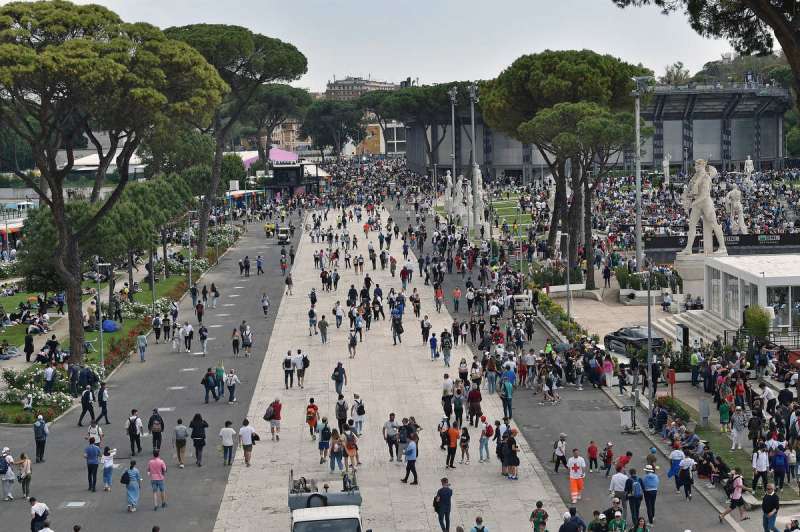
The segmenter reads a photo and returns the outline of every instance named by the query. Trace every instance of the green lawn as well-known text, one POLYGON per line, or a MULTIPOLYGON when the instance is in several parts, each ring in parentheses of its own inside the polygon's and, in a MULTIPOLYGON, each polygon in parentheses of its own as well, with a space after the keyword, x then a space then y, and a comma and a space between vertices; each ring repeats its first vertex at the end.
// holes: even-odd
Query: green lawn
POLYGON ((24 410, 21 404, 17 403, 0 403, 0 422, 7 423, 16 423, 18 416, 22 422, 34 423, 34 413, 24 410))

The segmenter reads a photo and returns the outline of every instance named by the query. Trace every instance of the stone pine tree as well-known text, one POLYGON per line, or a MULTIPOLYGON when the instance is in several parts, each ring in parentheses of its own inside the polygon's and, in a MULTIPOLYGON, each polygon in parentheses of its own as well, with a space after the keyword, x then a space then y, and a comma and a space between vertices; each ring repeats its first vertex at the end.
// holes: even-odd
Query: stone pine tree
POLYGON ((240 26, 213 24, 196 24, 187 26, 167 28, 164 32, 172 38, 184 41, 199 51, 216 70, 231 89, 222 102, 213 108, 213 116, 209 123, 199 124, 213 135, 215 147, 208 188, 199 210, 198 255, 205 256, 210 210, 217 196, 217 191, 220 183, 225 145, 234 126, 242 120, 243 114, 251 104, 263 84, 297 79, 308 70, 306 57, 292 45, 277 39, 258 34, 240 26))
POLYGON ((259 159, 266 168, 268 160, 272 134, 277 127, 283 124, 290 118, 301 118, 313 100, 307 90, 293 87, 288 85, 275 83, 263 85, 257 91, 250 106, 245 113, 245 119, 255 128, 258 139, 257 146, 259 159), (267 139, 263 143, 262 139, 267 139))
MULTIPOLYGON (((494 80, 485 83, 481 96, 481 105, 484 118, 490 127, 497 129, 522 142, 528 142, 519 129, 522 124, 534 118, 538 112, 561 103, 590 102, 612 110, 631 109, 633 104, 631 94, 633 87, 632 77, 652 73, 642 66, 629 64, 609 55, 602 55, 589 50, 547 51, 536 54, 524 55, 517 59, 494 80)), ((557 230, 561 227, 566 230, 569 200, 567 196, 566 159, 548 157, 541 146, 534 146, 545 158, 555 182, 555 199, 548 238, 549 249, 554 249, 557 230)))
POLYGON ((81 244, 118 201, 128 181, 130 159, 147 131, 156 123, 168 118, 176 123, 204 115, 221 100, 225 85, 217 73, 200 54, 184 43, 167 38, 160 30, 147 24, 126 24, 111 10, 95 5, 79 5, 57 0, 9 3, 0 7, 0 126, 11 129, 30 147, 40 178, 35 178, 16 167, 13 172, 33 188, 52 217, 55 231, 52 247, 52 260, 66 291, 71 353, 77 358, 83 355, 83 336, 81 301, 81 244), (108 196, 100 201, 99 192, 105 183, 105 171, 98 171, 92 197, 95 207, 91 216, 72 217, 65 191, 65 180, 74 167, 76 143, 84 136, 102 132, 115 143, 113 153, 101 148, 101 167, 115 163, 120 179, 108 196), (67 158, 62 164, 57 155, 61 149, 67 158))

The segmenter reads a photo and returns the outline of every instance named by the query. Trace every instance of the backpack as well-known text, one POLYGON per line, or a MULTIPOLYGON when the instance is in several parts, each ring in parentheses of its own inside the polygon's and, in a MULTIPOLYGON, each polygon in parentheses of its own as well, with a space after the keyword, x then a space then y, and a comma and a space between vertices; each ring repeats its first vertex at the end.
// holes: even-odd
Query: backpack
POLYGON ((5 456, 1 456, 3 457, 0 457, 0 475, 5 475, 7 472, 9 467, 5 456))
POLYGON ((130 482, 130 476, 127 470, 121 475, 120 479, 120 483, 124 485, 128 485, 130 482))
POLYGON ((499 388, 498 386, 497 392, 500 398, 502 399, 507 398, 508 394, 507 393, 506 387, 505 385, 507 381, 504 378, 500 383, 499 388))
POLYGON ((494 434, 494 430, 492 425, 489 425, 487 424, 485 432, 487 438, 491 438, 494 434))
POLYGON ((365 415, 365 408, 362 401, 357 404, 356 411, 357 415, 361 416, 365 415))
POLYGON ((291 359, 287 357, 283 361, 283 368, 286 370, 288 370, 292 368, 292 364, 291 359))
POLYGON ((42 440, 46 439, 45 424, 38 422, 34 424, 34 432, 35 440, 42 440))
POLYGON ((302 359, 302 363, 303 369, 307 369, 310 365, 310 361, 308 357, 305 355, 303 355, 302 359))
POLYGON ((337 402, 336 407, 336 415, 337 419, 346 419, 347 415, 347 407, 345 403, 343 403, 337 402))
POLYGON ((350 347, 354 347, 357 345, 357 341, 355 335, 351 335, 349 341, 349 345, 350 347))
POLYGON ((306 420, 310 421, 316 418, 316 413, 315 411, 311 406, 307 407, 306 420))
POLYGON ((151 431, 153 433, 160 433, 162 430, 162 423, 158 420, 154 420, 152 424, 151 431))
POLYGON ((128 426, 127 428, 127 432, 129 436, 133 437, 137 436, 138 433, 137 422, 139 418, 137 417, 132 417, 134 418, 129 418, 128 426))
POLYGON ((355 434, 351 431, 345 435, 347 446, 354 447, 356 444, 355 438, 355 434))
POLYGON ((433 498, 433 507, 434 511, 438 513, 440 509, 440 503, 438 499, 438 495, 433 498))
POLYGON ((263 419, 267 421, 271 421, 274 415, 274 409, 272 405, 270 404, 266 410, 265 415, 264 413, 263 419))
POLYGON ((786 467, 786 455, 781 452, 777 452, 773 458, 773 470, 780 471, 784 471, 785 473, 786 467))
POLYGON ((321 433, 321 440, 324 441, 329 441, 331 437, 331 431, 330 426, 326 425, 322 428, 321 433))
POLYGON ((632 484, 631 497, 635 498, 639 498, 643 497, 643 492, 641 480, 638 478, 634 478, 636 479, 632 479, 632 484))

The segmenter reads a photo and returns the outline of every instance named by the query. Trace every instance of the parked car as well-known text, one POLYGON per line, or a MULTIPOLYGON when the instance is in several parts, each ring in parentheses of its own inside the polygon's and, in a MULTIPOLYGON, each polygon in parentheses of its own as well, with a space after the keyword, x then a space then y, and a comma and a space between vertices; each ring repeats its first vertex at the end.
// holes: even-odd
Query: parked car
MULTIPOLYGON (((620 353, 625 354, 629 345, 637 349, 646 349, 648 340, 647 337, 647 326, 634 326, 632 327, 623 327, 614 332, 607 334, 604 338, 604 345, 607 351, 620 353)), ((663 338, 653 335, 651 337, 652 349, 657 352, 664 348, 665 342, 663 338)))

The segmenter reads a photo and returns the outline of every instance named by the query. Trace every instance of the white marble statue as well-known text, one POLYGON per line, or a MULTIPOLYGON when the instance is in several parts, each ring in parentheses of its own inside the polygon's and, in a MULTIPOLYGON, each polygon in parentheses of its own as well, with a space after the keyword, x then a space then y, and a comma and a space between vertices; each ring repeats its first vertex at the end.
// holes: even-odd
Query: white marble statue
POLYGON ((454 186, 455 190, 455 195, 453 201, 452 211, 451 213, 454 218, 461 218, 462 224, 465 217, 464 196, 464 182, 465 180, 463 175, 459 175, 454 186))
POLYGON ((754 163, 752 160, 750 155, 748 155, 747 158, 744 163, 744 172, 746 175, 749 179, 754 171, 754 163))
POLYGON ((453 183, 451 171, 447 169, 445 178, 446 184, 444 194, 444 208, 446 213, 450 215, 451 208, 453 188, 453 183))
POLYGON ((471 228, 475 226, 474 207, 474 200, 472 187, 471 183, 467 180, 465 187, 465 197, 466 219, 466 225, 471 228))
POLYGON ((551 177, 548 181, 547 190, 548 192, 547 203, 549 211, 552 214, 554 210, 554 205, 556 192, 556 188, 554 180, 551 177))
POLYGON ((670 159, 671 157, 669 153, 666 153, 662 161, 662 169, 664 177, 664 183, 669 186, 670 178, 670 159))
POLYGON ((691 255, 698 222, 702 219, 703 227, 703 238, 704 254, 708 255, 714 253, 712 234, 716 236, 719 246, 716 253, 722 255, 727 254, 724 237, 721 227, 717 220, 714 206, 710 191, 713 177, 717 175, 717 170, 702 159, 697 159, 695 163, 695 172, 682 196, 683 205, 689 215, 687 239, 686 247, 680 254, 691 255))
POLYGON ((747 234, 747 228, 744 217, 742 202, 741 203, 742 196, 741 192, 735 184, 731 184, 731 189, 725 196, 726 205, 729 215, 731 230, 731 234, 747 234))

